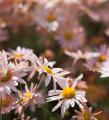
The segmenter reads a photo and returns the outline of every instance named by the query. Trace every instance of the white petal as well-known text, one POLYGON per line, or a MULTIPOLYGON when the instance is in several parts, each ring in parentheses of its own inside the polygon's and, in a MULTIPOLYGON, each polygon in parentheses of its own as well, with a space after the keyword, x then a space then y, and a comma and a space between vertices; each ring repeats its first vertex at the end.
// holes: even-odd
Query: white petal
POLYGON ((53 68, 52 71, 53 69, 54 73, 57 73, 62 71, 64 69, 58 68, 53 68))
POLYGON ((64 116, 64 115, 69 106, 69 104, 67 104, 67 101, 64 101, 61 108, 61 114, 63 118, 64 116))
POLYGON ((48 92, 48 96, 58 95, 63 91, 61 90, 51 90, 48 92))
POLYGON ((47 102, 58 100, 62 99, 64 97, 60 96, 51 96, 53 97, 48 97, 47 100, 47 102))
POLYGON ((9 87, 5 85, 4 87, 5 87, 4 91, 5 90, 8 95, 9 93, 10 95, 11 91, 9 87))
POLYGON ((59 102, 52 110, 52 112, 53 112, 58 109, 61 105, 63 101, 62 100, 60 101, 59 102))
POLYGON ((81 103, 76 99, 75 100, 75 101, 78 105, 80 108, 81 109, 83 110, 83 107, 81 103))
POLYGON ((81 80, 83 78, 83 74, 80 75, 75 79, 73 84, 72 87, 75 88, 79 80, 81 80))
POLYGON ((75 106, 75 99, 72 99, 71 104, 70 102, 72 108, 73 107, 75 106))
POLYGON ((45 80, 45 86, 49 86, 47 85, 49 84, 51 79, 51 75, 48 75, 45 80))

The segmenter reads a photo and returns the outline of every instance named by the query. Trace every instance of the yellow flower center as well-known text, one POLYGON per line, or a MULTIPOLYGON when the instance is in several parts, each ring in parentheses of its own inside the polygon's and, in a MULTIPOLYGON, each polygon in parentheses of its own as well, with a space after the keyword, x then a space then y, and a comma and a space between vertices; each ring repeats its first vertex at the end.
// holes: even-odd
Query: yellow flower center
POLYGON ((100 55, 99 57, 99 61, 102 62, 106 61, 107 60, 107 56, 105 55, 100 55))
POLYGON ((91 120, 91 113, 88 111, 84 111, 82 114, 82 120, 91 120))
POLYGON ((52 74, 53 74, 53 73, 52 69, 47 66, 44 66, 44 69, 47 73, 52 74))
POLYGON ((15 53, 14 56, 16 59, 22 58, 24 55, 19 53, 15 53))
POLYGON ((23 96, 22 100, 23 102, 27 102, 33 98, 33 93, 29 92, 26 92, 23 96))
MULTIPOLYGON (((9 69, 6 74, 6 76, 2 77, 0 80, 0 82, 7 82, 11 79, 12 75, 11 71, 9 69)), ((2 70, 0 70, 0 76, 2 74, 2 70)))
POLYGON ((27 92, 23 95, 29 98, 32 98, 33 97, 33 93, 29 92, 27 92))
POLYGON ((68 32, 64 33, 64 36, 65 40, 70 41, 73 39, 73 33, 71 32, 68 32))
POLYGON ((0 67, 0 77, 2 74, 2 69, 0 67))
POLYGON ((70 99, 74 97, 75 95, 75 89, 71 87, 69 87, 65 88, 62 92, 62 96, 67 99, 70 99))
POLYGON ((56 20, 56 16, 50 15, 48 17, 47 15, 47 20, 48 22, 52 22, 56 20))
POLYGON ((5 97, 1 99, 0 100, 0 106, 3 107, 7 107, 9 104, 9 99, 5 97))

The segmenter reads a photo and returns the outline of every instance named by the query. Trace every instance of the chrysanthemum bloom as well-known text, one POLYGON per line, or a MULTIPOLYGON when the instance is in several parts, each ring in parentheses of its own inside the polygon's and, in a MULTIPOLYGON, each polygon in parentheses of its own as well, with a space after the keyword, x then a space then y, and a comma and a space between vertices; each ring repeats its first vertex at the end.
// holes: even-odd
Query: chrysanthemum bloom
POLYGON ((28 64, 25 62, 20 62, 20 63, 15 65, 15 64, 10 62, 9 64, 8 62, 7 58, 8 59, 5 51, 1 52, 0 53, 0 95, 4 95, 5 93, 10 94, 11 90, 15 92, 17 92, 16 86, 18 85, 18 82, 23 83, 25 83, 23 79, 21 78, 27 75, 28 68, 28 64))
POLYGON ((66 23, 65 23, 61 26, 59 28, 57 32, 57 33, 56 37, 58 41, 62 46, 63 48, 70 49, 76 49, 82 46, 84 42, 85 38, 85 36, 84 31, 82 27, 78 25, 78 23, 74 21, 74 22, 70 24, 66 23))
POLYGON ((34 14, 36 17, 35 19, 38 25, 43 28, 49 31, 49 32, 52 31, 56 31, 59 25, 58 22, 58 18, 59 20, 58 15, 55 8, 54 9, 50 8, 45 8, 45 6, 40 6, 38 7, 37 8, 37 9, 34 14))
POLYGON ((26 84, 25 89, 25 91, 21 92, 20 90, 19 93, 19 98, 20 98, 17 103, 18 103, 18 107, 17 107, 20 111, 17 112, 21 112, 22 108, 21 110, 22 106, 30 106, 33 111, 35 108, 36 103, 38 105, 40 105, 44 103, 44 95, 43 97, 41 93, 36 91, 37 87, 37 86, 32 83, 29 89, 26 84))
POLYGON ((46 74, 45 81, 45 86, 48 86, 50 82, 50 81, 53 77, 53 85, 55 90, 56 88, 56 84, 57 82, 60 86, 65 84, 64 80, 65 82, 65 80, 64 76, 70 73, 69 71, 66 71, 61 68, 53 68, 53 66, 55 63, 55 61, 48 62, 48 61, 45 57, 44 59, 42 58, 39 59, 36 55, 33 54, 31 57, 31 59, 33 59, 38 65, 38 71, 40 75, 42 74, 46 74))
POLYGON ((71 52, 66 50, 65 53, 67 55, 73 58, 74 59, 73 63, 75 64, 79 59, 83 59, 87 61, 88 60, 99 56, 99 52, 95 52, 87 51, 83 53, 81 50, 79 50, 76 52, 71 52))
POLYGON ((75 14, 76 14, 75 11, 75 7, 73 6, 68 5, 68 6, 65 4, 61 4, 58 0, 57 2, 55 1, 48 1, 48 4, 42 6, 38 6, 36 11, 35 11, 33 15, 37 17, 35 19, 37 23, 40 27, 46 29, 44 30, 48 30, 48 32, 53 32, 57 31, 58 27, 59 29, 60 24, 66 24, 65 21, 69 21, 69 19, 74 20, 74 18, 77 18, 75 14), (70 9, 73 9, 73 16, 72 14, 72 10, 70 9), (66 11, 63 10, 67 9, 66 10, 66 11), (52 5, 55 4, 57 5, 52 5), (60 4, 57 4, 58 3, 60 4))
POLYGON ((71 104, 71 107, 74 107, 76 102, 82 110, 83 106, 82 105, 83 102, 87 102, 86 98, 85 97, 85 91, 81 91, 76 89, 77 84, 80 79, 82 79, 83 75, 79 75, 81 76, 77 77, 72 85, 72 87, 71 85, 70 87, 68 83, 67 85, 62 87, 62 90, 50 90, 48 94, 49 97, 47 98, 47 102, 56 101, 54 100, 59 100, 59 103, 51 110, 54 111, 60 107, 61 105, 61 114, 63 118, 64 114, 71 104))
POLYGON ((97 113, 92 113, 92 108, 90 107, 89 109, 88 106, 84 103, 83 102, 84 109, 81 109, 81 113, 80 111, 76 111, 76 110, 74 111, 78 114, 72 118, 76 118, 78 120, 97 120, 96 116, 100 114, 101 112, 101 111, 97 113))
POLYGON ((15 49, 17 50, 10 50, 9 54, 8 52, 9 55, 9 59, 22 60, 29 60, 30 59, 30 55, 34 52, 32 51, 34 50, 23 47, 22 48, 19 46, 15 49))
POLYGON ((11 110, 15 108, 14 102, 15 104, 16 98, 14 96, 10 95, 6 95, 8 94, 5 95, 1 97, 0 98, 0 112, 3 114, 10 112, 11 110))

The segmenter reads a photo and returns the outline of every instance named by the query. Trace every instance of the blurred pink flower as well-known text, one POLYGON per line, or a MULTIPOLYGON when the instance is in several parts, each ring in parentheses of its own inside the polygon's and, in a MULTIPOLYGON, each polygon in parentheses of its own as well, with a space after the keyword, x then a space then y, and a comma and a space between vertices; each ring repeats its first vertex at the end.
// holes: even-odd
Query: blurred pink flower
POLYGON ((90 107, 89 109, 88 107, 85 102, 84 104, 83 102, 83 105, 84 109, 81 109, 81 113, 80 111, 76 111, 76 110, 74 111, 78 114, 72 117, 75 118, 78 120, 97 120, 96 116, 100 114, 102 111, 101 111, 97 113, 92 113, 92 108, 90 107))
POLYGON ((1 114, 4 114, 10 112, 13 108, 14 110, 15 106, 16 98, 14 96, 10 95, 6 95, 8 94, 5 95, 1 97, 0 98, 0 108, 1 114))
POLYGON ((76 21, 72 21, 74 22, 70 24, 68 23, 64 23, 64 25, 59 27, 59 29, 58 29, 56 37, 58 42, 62 45, 63 48, 70 49, 76 49, 80 47, 84 44, 85 38, 84 30, 81 26, 80 27, 76 21))

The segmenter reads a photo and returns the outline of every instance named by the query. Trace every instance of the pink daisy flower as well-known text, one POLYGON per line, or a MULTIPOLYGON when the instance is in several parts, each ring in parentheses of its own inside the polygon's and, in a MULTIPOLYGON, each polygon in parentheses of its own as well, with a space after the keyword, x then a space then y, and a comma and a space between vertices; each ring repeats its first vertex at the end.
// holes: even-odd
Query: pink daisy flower
POLYGON ((5 51, 2 52, 0 52, 0 95, 4 95, 5 93, 10 94, 11 92, 11 90, 15 92, 17 92, 16 86, 18 86, 18 82, 23 83, 24 85, 25 81, 21 78, 25 76, 26 76, 29 69, 28 68, 28 64, 26 62, 22 62, 18 64, 11 63, 11 61, 9 64, 7 56, 5 51))
POLYGON ((63 48, 72 49, 77 49, 77 48, 82 46, 84 43, 85 38, 84 31, 82 27, 78 26, 78 25, 77 21, 76 23, 70 23, 72 24, 66 23, 63 25, 59 27, 61 28, 58 29, 56 37, 58 41, 62 46, 63 48))
POLYGON ((10 95, 6 95, 8 94, 5 95, 1 97, 0 98, 0 110, 2 114, 8 113, 15 108, 15 106, 16 98, 14 96, 10 95))

